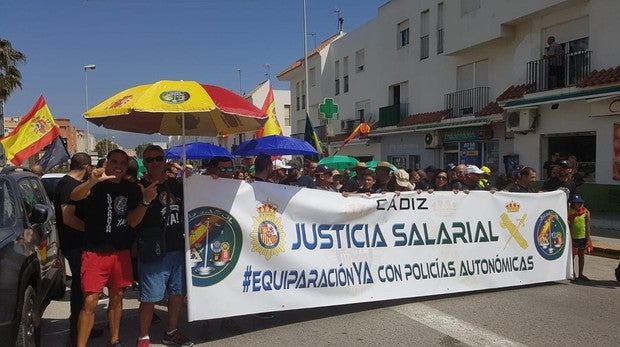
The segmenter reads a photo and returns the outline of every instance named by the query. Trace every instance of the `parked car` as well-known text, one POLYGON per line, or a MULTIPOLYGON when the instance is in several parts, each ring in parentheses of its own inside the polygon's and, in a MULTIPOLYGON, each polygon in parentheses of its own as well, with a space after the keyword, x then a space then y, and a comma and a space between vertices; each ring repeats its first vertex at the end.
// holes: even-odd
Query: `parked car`
POLYGON ((66 288, 65 260, 60 250, 53 205, 39 177, 21 167, 8 166, 0 169, 0 346, 35 346, 40 344, 40 324, 42 315, 50 300, 59 299, 64 296, 66 288))

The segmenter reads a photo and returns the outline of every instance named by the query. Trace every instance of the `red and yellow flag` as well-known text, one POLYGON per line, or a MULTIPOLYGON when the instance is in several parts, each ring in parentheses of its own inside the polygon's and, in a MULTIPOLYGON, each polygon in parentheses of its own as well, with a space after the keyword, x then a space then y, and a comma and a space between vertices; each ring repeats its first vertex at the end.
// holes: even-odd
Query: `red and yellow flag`
POLYGON ((341 145, 336 151, 334 155, 340 150, 351 140, 359 135, 361 136, 359 137, 365 137, 370 131, 370 127, 367 123, 363 122, 357 126, 349 136, 345 139, 341 145))
POLYGON ((5 150, 7 160, 18 166, 22 165, 23 161, 42 150, 46 146, 52 143, 56 137, 60 135, 60 131, 54 120, 43 96, 40 97, 33 107, 22 119, 15 129, 6 136, 0 140, 5 150))
POLYGON ((278 120, 276 116, 275 107, 275 102, 272 85, 270 83, 269 89, 262 108, 263 113, 267 114, 268 118, 263 127, 259 129, 256 133, 256 138, 273 135, 283 135, 283 133, 278 120))

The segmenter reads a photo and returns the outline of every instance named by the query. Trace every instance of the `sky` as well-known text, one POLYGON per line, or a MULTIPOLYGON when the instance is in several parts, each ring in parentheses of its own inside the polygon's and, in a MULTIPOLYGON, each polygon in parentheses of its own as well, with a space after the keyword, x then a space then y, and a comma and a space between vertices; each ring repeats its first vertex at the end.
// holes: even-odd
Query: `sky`
MULTIPOLYGON (((20 116, 28 112, 40 95, 44 96, 54 118, 69 118, 74 127, 86 129, 86 121, 81 117, 86 107, 88 89, 88 106, 92 107, 110 96, 127 88, 164 79, 179 80, 195 80, 202 83, 218 85, 238 93, 247 93, 269 76, 276 89, 289 89, 288 83, 277 81, 277 75, 303 55, 303 0, 3 0, 0 12, 0 37, 9 40, 13 47, 26 55, 27 63, 17 66, 22 74, 23 89, 17 89, 5 103, 5 116, 20 116), (84 65, 95 64, 97 69, 84 72, 84 65)), ((352 31, 376 17, 378 8, 389 0, 306 0, 308 51, 338 31, 337 8, 344 19, 344 32, 352 31)), ((90 124, 89 129, 99 140, 107 135, 126 148, 133 148, 142 143, 160 141, 162 137, 139 135, 106 130, 90 124)))

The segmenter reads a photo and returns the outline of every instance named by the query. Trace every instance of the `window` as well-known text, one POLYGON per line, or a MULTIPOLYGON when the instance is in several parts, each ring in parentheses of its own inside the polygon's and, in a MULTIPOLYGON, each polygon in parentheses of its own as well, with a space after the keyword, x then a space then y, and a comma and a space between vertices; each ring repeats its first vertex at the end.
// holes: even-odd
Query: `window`
POLYGON ((479 87, 484 87, 488 86, 488 60, 481 60, 473 63, 457 67, 457 91, 479 87))
POLYGON ((344 57, 343 62, 343 93, 347 93, 349 91, 349 87, 348 80, 349 82, 348 69, 348 57, 344 57))
POLYGON ((286 104, 283 106, 284 110, 284 120, 285 126, 290 126, 291 124, 290 120, 291 114, 291 105, 286 104))
POLYGON ((480 0, 461 0, 461 16, 463 16, 480 8, 481 7, 480 2, 480 0))
POLYGON ((367 112, 370 108, 370 100, 364 100, 355 103, 355 107, 357 118, 360 122, 364 122, 365 121, 369 123, 371 122, 371 120, 366 118, 368 117, 366 116, 372 116, 367 112))
POLYGON ((299 111, 300 109, 300 94, 301 96, 300 89, 300 84, 298 81, 295 86, 296 110, 299 111))
POLYGON ((424 10, 426 11, 421 12, 420 21, 420 61, 429 57, 429 10, 424 10))
POLYGON ((439 3, 437 9, 437 54, 439 54, 443 53, 444 49, 443 44, 444 46, 444 10, 443 3, 439 3))
POLYGON ((314 87, 316 84, 316 69, 317 68, 314 67, 310 68, 308 74, 309 74, 308 79, 309 77, 310 87, 314 87))
POLYGON ((302 100, 302 109, 306 109, 306 84, 305 80, 302 80, 301 82, 302 100))
POLYGON ((365 50, 363 49, 356 51, 356 63, 355 61, 356 67, 356 72, 360 72, 364 70, 365 68, 365 50))
POLYGON ((398 48, 401 48, 409 45, 409 20, 406 20, 398 24, 398 48))
POLYGON ((334 69, 335 73, 335 95, 339 95, 340 93, 340 62, 336 60, 334 69))

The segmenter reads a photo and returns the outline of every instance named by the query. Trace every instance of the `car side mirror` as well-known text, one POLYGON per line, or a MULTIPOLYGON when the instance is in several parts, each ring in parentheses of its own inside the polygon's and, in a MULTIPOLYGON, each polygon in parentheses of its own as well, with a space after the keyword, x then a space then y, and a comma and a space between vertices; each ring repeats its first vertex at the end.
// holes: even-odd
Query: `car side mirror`
POLYGON ((28 217, 30 223, 37 224, 41 224, 47 221, 50 211, 50 207, 43 204, 35 204, 33 208, 31 210, 28 217))

